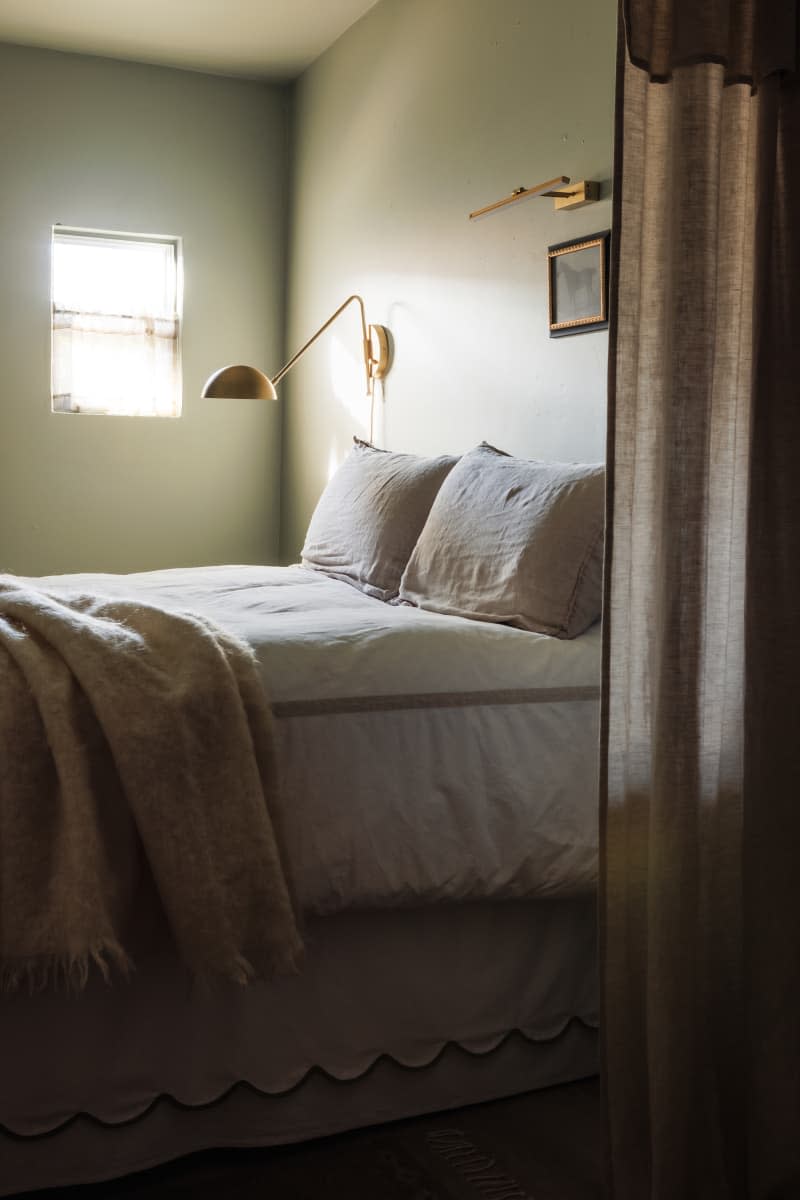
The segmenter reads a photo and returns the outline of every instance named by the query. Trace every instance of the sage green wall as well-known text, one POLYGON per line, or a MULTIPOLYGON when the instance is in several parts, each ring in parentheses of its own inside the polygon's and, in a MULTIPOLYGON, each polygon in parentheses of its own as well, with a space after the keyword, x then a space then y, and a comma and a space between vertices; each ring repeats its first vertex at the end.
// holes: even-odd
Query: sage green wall
POLYGON ((286 180, 289 93, 280 88, 175 70, 3 45, 0 55, 0 569, 32 574, 80 570, 129 570, 215 562, 277 560, 281 408, 277 405, 200 401, 200 388, 211 370, 232 360, 271 365, 280 359, 283 339, 286 180), (49 237, 53 222, 79 226, 181 235, 184 249, 183 415, 175 421, 50 413, 49 390, 49 237))
MULTIPOLYGON (((520 0, 382 0, 302 76, 295 93, 288 343, 296 347, 351 290, 364 293, 370 321, 388 324, 395 339, 395 358, 379 413, 377 440, 388 448, 423 453, 465 450, 483 438, 522 456, 594 461, 604 456, 607 336, 603 331, 554 340, 547 337, 545 253, 549 245, 610 227, 616 0, 580 0, 559 4, 520 0), (554 213, 552 200, 531 199, 470 224, 467 213, 512 191, 559 175, 604 181, 602 202, 570 213, 554 213)), ((286 378, 284 426, 283 553, 296 559, 311 510, 330 471, 346 452, 351 435, 368 431, 368 416, 348 354, 357 350, 357 317, 352 314, 286 378)))

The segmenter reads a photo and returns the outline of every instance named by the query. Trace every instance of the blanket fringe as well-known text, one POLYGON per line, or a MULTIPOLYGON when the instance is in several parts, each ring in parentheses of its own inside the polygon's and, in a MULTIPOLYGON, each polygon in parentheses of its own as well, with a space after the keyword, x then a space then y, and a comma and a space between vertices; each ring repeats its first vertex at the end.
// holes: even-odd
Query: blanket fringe
POLYGON ((85 990, 93 966, 98 969, 105 983, 110 984, 114 970, 127 979, 134 969, 134 964, 122 946, 115 939, 104 939, 80 954, 62 955, 41 955, 16 959, 6 959, 0 963, 0 994, 11 994, 25 990, 30 995, 49 989, 74 994, 85 990))
POLYGON ((305 958, 305 948, 298 937, 292 946, 269 955, 259 955, 255 963, 239 952, 225 961, 194 968, 192 972, 194 986, 202 992, 208 993, 214 991, 221 985, 233 984, 244 987, 255 982, 299 974, 305 958))
MULTIPOLYGON (((96 944, 80 955, 45 955, 0 961, 0 996, 23 992, 32 995, 49 989, 66 994, 78 994, 86 988, 93 966, 98 970, 106 984, 111 985, 114 973, 128 979, 135 969, 134 962, 118 942, 109 939, 96 944)), ((243 955, 237 953, 224 965, 195 972, 195 984, 209 988, 225 980, 245 987, 256 980, 298 973, 304 956, 302 944, 298 939, 291 951, 275 955, 257 968, 243 955)))

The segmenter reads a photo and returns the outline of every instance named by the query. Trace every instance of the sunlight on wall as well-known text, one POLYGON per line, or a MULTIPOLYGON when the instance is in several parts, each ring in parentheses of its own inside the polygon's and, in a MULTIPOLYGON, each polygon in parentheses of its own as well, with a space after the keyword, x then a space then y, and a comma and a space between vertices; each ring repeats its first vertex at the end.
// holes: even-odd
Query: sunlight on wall
POLYGON ((361 351, 360 339, 346 342, 335 336, 331 340, 329 355, 329 369, 334 399, 347 411, 352 419, 358 423, 360 436, 367 438, 369 434, 370 404, 366 392, 364 362, 361 351))
POLYGON ((329 450, 327 470, 327 482, 329 482, 341 464, 340 456, 334 441, 331 445, 329 450))

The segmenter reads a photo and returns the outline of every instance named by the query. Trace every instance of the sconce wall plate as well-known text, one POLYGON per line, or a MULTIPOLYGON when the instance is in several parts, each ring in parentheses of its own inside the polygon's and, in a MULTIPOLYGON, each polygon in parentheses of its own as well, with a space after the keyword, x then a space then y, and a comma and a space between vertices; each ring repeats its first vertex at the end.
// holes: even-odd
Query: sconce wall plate
POLYGON ((390 352, 387 327, 379 324, 370 324, 368 328, 370 373, 372 379, 383 379, 387 373, 390 365, 390 352))
POLYGON ((582 207, 587 204, 594 203, 600 199, 600 183, 595 181, 581 181, 564 190, 570 194, 558 196, 554 199, 554 207, 556 211, 582 207))

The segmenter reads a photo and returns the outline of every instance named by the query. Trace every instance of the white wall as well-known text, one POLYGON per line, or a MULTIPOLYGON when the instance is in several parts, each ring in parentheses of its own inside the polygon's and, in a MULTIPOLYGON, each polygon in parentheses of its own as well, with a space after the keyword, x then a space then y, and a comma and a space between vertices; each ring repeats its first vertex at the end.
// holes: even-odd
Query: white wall
MULTIPOLYGON (((525 0, 382 0, 306 72, 295 89, 288 348, 297 347, 351 290, 364 293, 370 321, 388 324, 394 337, 395 356, 379 417, 377 441, 390 448, 425 453, 462 451, 484 438, 521 456, 599 460, 604 454, 607 335, 603 331, 550 340, 547 330, 546 252, 548 245, 609 228, 616 6, 612 0, 546 4, 525 0), (570 213, 554 213, 552 200, 529 199, 471 224, 467 213, 512 191, 561 174, 603 181, 602 202, 570 213)), ((285 559, 296 559, 311 510, 333 466, 346 452, 352 435, 368 432, 368 410, 359 393, 357 319, 354 311, 309 353, 285 381, 282 544, 285 559)))
POLYGON ((289 93, 282 89, 170 69, 0 45, 0 460, 0 569, 32 574, 80 570, 128 570, 224 561, 277 560, 280 457, 280 405, 200 401, 200 386, 213 369, 233 360, 268 365, 280 358, 283 337, 289 93), (183 338, 183 416, 175 421, 59 414, 50 412, 50 230, 52 223, 183 236, 186 281, 183 338))

